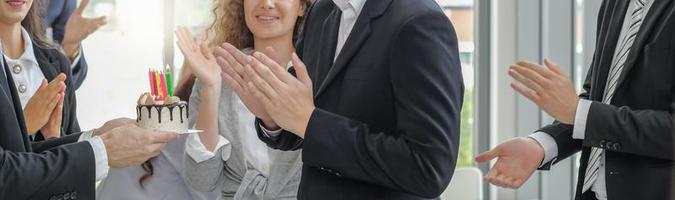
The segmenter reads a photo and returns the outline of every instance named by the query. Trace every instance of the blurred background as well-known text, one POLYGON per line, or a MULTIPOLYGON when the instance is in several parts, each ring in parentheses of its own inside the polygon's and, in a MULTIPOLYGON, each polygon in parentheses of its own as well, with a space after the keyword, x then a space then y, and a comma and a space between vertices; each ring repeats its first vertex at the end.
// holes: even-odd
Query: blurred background
MULTIPOLYGON (((473 156, 511 137, 528 135, 552 119, 523 97, 517 95, 507 86, 510 81, 505 71, 510 63, 522 59, 539 62, 548 56, 558 62, 575 80, 579 89, 592 56, 596 17, 601 0, 437 0, 455 27, 459 40, 460 54, 466 88, 462 118, 459 166, 450 186, 443 199, 541 199, 552 200, 572 198, 578 164, 575 158, 556 165, 551 172, 540 172, 534 175, 526 185, 518 190, 497 189, 482 182, 482 173, 486 172, 487 165, 476 165, 473 156)), ((149 90, 147 82, 147 72, 149 68, 160 69, 167 65, 173 68, 175 74, 179 73, 183 60, 175 45, 174 30, 177 25, 187 26, 197 33, 203 32, 211 24, 213 0, 93 0, 84 14, 90 16, 107 16, 110 23, 84 41, 83 45, 89 65, 89 73, 85 82, 77 92, 79 121, 83 130, 96 128, 109 119, 121 117, 135 118, 136 100, 141 93, 149 90)))

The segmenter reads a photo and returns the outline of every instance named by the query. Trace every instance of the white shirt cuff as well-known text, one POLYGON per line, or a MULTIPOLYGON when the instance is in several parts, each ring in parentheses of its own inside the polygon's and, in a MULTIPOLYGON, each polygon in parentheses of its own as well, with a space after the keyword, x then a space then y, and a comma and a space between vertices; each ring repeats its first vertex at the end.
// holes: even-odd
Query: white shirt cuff
POLYGON ((572 138, 577 139, 584 139, 585 137, 586 124, 589 111, 592 104, 592 101, 584 100, 586 99, 581 99, 578 104, 577 108, 574 122, 572 138))
POLYGON ((553 137, 543 132, 536 132, 536 133, 529 135, 529 137, 535 140, 544 150, 544 158, 541 164, 540 163, 540 167, 547 163, 552 161, 557 157, 558 153, 558 147, 553 137))
POLYGON ((109 169, 107 154, 106 150, 105 145, 102 140, 99 136, 92 136, 94 130, 90 130, 85 132, 79 137, 78 142, 86 141, 89 142, 92 147, 94 153, 95 163, 96 168, 95 171, 95 177, 96 181, 101 180, 107 176, 109 169))
POLYGON ((229 160, 230 155, 231 151, 230 141, 219 135, 218 137, 218 141, 215 148, 213 152, 207 150, 205 146, 201 142, 198 134, 190 134, 187 139, 186 146, 186 152, 195 162, 200 163, 205 161, 211 159, 216 156, 214 152, 216 152, 221 148, 226 145, 228 146, 222 151, 222 158, 224 161, 229 160))
POLYGON ((268 138, 275 137, 281 134, 282 130, 283 129, 273 130, 269 130, 265 127, 261 124, 259 124, 260 127, 263 132, 268 138))

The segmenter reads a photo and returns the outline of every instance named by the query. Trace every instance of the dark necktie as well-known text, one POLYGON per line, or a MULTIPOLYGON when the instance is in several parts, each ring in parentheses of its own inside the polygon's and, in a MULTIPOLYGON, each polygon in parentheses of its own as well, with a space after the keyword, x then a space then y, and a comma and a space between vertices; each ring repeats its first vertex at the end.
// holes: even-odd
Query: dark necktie
POLYGON ((317 76, 314 80, 314 89, 318 90, 332 67, 335 55, 335 51, 337 46, 337 41, 338 35, 341 16, 341 12, 339 8, 334 5, 333 9, 329 15, 324 22, 322 27, 321 38, 322 44, 318 62, 320 64, 315 67, 315 72, 317 76))

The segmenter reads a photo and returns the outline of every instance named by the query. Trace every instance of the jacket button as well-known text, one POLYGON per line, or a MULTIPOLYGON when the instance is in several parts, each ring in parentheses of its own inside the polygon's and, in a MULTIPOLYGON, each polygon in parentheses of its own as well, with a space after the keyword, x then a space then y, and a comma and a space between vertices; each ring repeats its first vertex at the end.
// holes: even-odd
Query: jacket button
POLYGON ((617 151, 621 149, 621 145, 617 143, 616 142, 613 146, 614 150, 618 150, 617 151))
POLYGON ((73 191, 71 194, 71 199, 75 199, 73 200, 77 199, 77 192, 73 191))
POLYGON ((605 140, 601 140, 599 143, 599 147, 602 148, 606 147, 605 146, 606 141, 605 140))

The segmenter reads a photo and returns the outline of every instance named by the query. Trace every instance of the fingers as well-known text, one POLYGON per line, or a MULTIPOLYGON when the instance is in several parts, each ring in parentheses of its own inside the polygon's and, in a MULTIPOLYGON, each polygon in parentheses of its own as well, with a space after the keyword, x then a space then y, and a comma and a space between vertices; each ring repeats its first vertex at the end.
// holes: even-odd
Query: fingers
POLYGON ((480 163, 486 162, 492 160, 497 157, 499 156, 499 152, 498 147, 497 148, 484 152, 475 157, 475 160, 480 163))
POLYGON ((215 59, 213 55, 206 42, 202 42, 199 47, 200 47, 201 52, 204 57, 208 59, 206 60, 211 60, 215 59))
POLYGON ((81 16, 88 5, 90 0, 82 0, 80 4, 76 9, 73 13, 81 16))
POLYGON ((527 77, 522 74, 522 73, 515 69, 518 67, 513 67, 509 70, 508 74, 512 77, 517 81, 523 84, 529 88, 539 93, 543 92, 543 88, 538 83, 527 77))
POLYGON ((62 101, 59 99, 62 99, 64 95, 62 94, 64 93, 57 93, 57 94, 54 99, 54 100, 48 102, 47 104, 48 108, 54 110, 52 109, 56 109, 57 104, 62 101))
POLYGON ((279 62, 279 57, 277 52, 276 52, 274 48, 270 47, 266 47, 263 51, 264 54, 273 60, 278 61, 276 62, 280 64, 281 65, 285 64, 279 62))
POLYGON ((252 53, 256 59, 252 59, 252 63, 253 65, 257 65, 264 64, 268 70, 272 72, 277 78, 285 83, 287 83, 293 80, 293 77, 287 72, 285 68, 280 66, 276 61, 270 58, 264 54, 259 52, 252 53))
MULTIPOLYGON (((288 73, 282 70, 281 72, 272 72, 277 70, 269 69, 276 67, 261 63, 258 59, 252 59, 250 67, 246 67, 246 71, 249 78, 255 76, 264 79, 267 83, 271 84, 274 89, 278 91, 282 89, 282 87, 286 85, 287 81, 291 81, 293 77, 288 73), (287 79, 284 82, 283 79, 287 79)), ((266 62, 275 62, 264 58, 261 59, 266 59, 266 62)), ((257 52, 254 54, 262 54, 257 52)))
POLYGON ((310 77, 306 66, 300 59, 295 52, 292 55, 292 60, 294 68, 296 72, 297 77, 301 82, 307 86, 312 87, 312 82, 310 77))
POLYGON ((545 58, 544 61, 545 67, 546 65, 548 69, 559 75, 565 75, 565 74, 562 69, 560 69, 559 65, 550 60, 551 59, 545 58))
MULTIPOLYGON (((263 93, 268 99, 273 99, 278 95, 277 91, 281 89, 281 85, 279 84, 284 84, 277 80, 273 87, 266 81, 257 74, 253 69, 253 67, 247 66, 246 69, 248 75, 251 80, 251 83, 253 83, 259 92, 263 93)), ((270 80, 271 79, 275 79, 271 73, 271 72, 267 71, 265 76, 271 76, 270 80)))
POLYGON ((516 65, 525 68, 526 68, 535 72, 539 75, 545 78, 549 78, 549 77, 553 76, 553 73, 550 71, 540 66, 540 65, 525 61, 520 61, 515 64, 516 65))
POLYGON ((239 66, 243 66, 247 64, 250 64, 251 60, 248 56, 232 45, 228 43, 226 43, 221 46, 226 50, 226 51, 230 53, 230 55, 241 65, 239 66))
MULTIPOLYGON (((545 86, 549 81, 549 79, 537 71, 532 69, 532 68, 525 67, 521 65, 514 65, 509 68, 510 73, 512 71, 517 72, 517 73, 522 76, 517 77, 513 76, 512 77, 519 81, 524 83, 530 81, 540 86, 545 86)), ((537 68, 542 69, 539 67, 535 67, 533 68, 537 68)))
POLYGON ((177 133, 165 132, 151 132, 151 143, 167 143, 172 141, 178 138, 178 134, 177 133))
POLYGON ((538 104, 539 104, 539 99, 540 99, 536 92, 530 89, 529 89, 521 84, 517 83, 511 83, 510 86, 519 93, 532 101, 538 104))
POLYGON ((266 107, 272 105, 272 103, 270 99, 266 96, 259 90, 256 87, 253 82, 249 82, 246 86, 247 86, 247 91, 248 91, 258 100, 263 103, 266 107))

